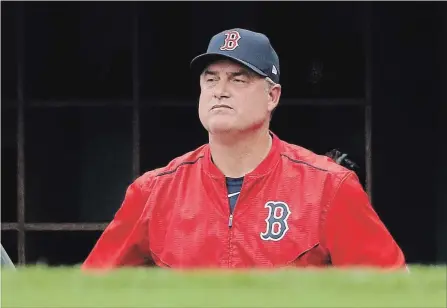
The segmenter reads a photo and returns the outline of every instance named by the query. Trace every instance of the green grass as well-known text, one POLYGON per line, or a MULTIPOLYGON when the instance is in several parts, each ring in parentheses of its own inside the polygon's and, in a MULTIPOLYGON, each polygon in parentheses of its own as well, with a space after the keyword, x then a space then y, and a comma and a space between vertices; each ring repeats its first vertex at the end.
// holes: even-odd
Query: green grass
POLYGON ((179 271, 156 269, 134 269, 118 270, 110 273, 89 275, 83 273, 77 268, 62 268, 28 267, 12 271, 2 270, 2 307, 152 307, 337 307, 446 307, 446 267, 411 267, 411 273, 376 272, 369 270, 299 270, 255 271, 179 271))

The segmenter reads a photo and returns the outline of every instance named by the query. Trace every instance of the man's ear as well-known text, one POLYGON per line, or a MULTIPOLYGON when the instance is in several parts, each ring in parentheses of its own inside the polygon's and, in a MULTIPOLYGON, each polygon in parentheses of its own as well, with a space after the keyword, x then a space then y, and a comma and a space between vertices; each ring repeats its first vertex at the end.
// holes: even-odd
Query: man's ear
POLYGON ((271 112, 276 108, 279 103, 279 102, 281 95, 282 90, 281 86, 282 85, 276 84, 272 86, 271 87, 268 93, 269 97, 269 99, 268 110, 271 112))

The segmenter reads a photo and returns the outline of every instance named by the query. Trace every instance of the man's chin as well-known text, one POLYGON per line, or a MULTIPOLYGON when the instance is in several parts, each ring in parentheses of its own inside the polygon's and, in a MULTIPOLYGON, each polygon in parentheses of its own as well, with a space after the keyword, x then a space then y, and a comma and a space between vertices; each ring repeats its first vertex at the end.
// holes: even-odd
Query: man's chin
POLYGON ((231 123, 210 123, 207 129, 210 134, 218 136, 218 135, 227 136, 236 136, 238 135, 250 133, 256 131, 260 128, 262 127, 262 125, 240 126, 235 125, 231 123))
POLYGON ((211 126, 208 131, 209 131, 210 134, 215 135, 224 135, 233 134, 239 131, 234 127, 230 126, 211 126))
POLYGON ((208 123, 208 131, 212 134, 227 134, 232 133, 238 130, 235 124, 230 121, 222 119, 214 119, 208 123))

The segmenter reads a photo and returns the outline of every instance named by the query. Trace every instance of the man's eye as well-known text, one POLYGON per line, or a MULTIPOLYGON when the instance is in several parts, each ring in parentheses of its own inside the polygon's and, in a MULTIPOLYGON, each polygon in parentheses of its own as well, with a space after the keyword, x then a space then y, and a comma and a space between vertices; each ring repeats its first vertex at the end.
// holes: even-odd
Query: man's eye
POLYGON ((211 82, 215 81, 215 78, 210 78, 206 79, 207 82, 211 82))
POLYGON ((239 83, 243 83, 246 81, 242 79, 235 79, 235 82, 239 83))

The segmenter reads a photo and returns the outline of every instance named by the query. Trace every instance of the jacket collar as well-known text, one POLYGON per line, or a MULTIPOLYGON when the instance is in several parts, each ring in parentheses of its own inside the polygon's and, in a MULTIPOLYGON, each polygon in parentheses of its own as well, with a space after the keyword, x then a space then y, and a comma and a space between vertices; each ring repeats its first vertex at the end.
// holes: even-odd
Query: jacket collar
MULTIPOLYGON (((253 171, 249 173, 244 176, 246 178, 254 178, 263 176, 270 172, 277 164, 280 158, 280 153, 281 141, 274 133, 270 131, 270 135, 272 136, 272 145, 270 150, 268 154, 264 159, 253 171)), ((223 179, 226 177, 217 167, 212 160, 210 148, 209 144, 207 144, 204 149, 204 158, 203 167, 205 172, 214 178, 223 179)))

